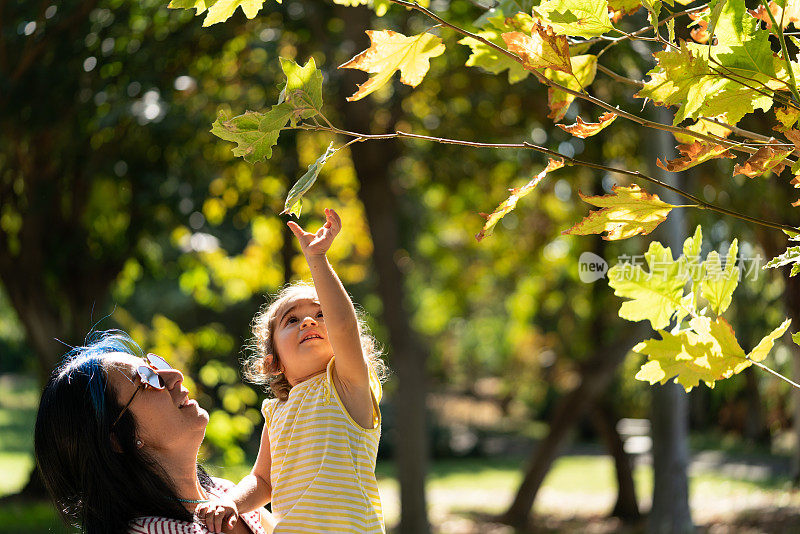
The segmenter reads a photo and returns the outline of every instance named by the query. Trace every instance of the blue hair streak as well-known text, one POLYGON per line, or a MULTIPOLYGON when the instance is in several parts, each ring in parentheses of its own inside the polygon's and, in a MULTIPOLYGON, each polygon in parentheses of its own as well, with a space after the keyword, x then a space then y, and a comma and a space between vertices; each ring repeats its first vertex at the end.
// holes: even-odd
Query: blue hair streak
POLYGON ((86 377, 87 388, 97 423, 102 424, 106 415, 105 394, 107 382, 107 376, 103 364, 106 355, 112 353, 124 353, 143 358, 143 351, 135 341, 126 333, 120 330, 92 331, 86 337, 84 346, 74 347, 65 355, 59 367, 58 376, 65 378, 70 382, 81 374, 86 377))

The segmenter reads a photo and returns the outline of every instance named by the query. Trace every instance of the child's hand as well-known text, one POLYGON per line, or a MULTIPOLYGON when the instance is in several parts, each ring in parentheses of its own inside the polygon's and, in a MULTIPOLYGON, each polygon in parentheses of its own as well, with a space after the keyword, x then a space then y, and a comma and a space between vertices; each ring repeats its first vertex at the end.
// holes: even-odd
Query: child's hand
POLYGON ((208 530, 215 533, 224 532, 230 532, 238 518, 238 509, 233 500, 226 498, 221 498, 198 504, 195 510, 195 514, 200 521, 204 522, 208 530))
POLYGON ((325 224, 314 234, 304 231, 299 225, 290 220, 287 224, 298 239, 302 251, 305 256, 311 256, 324 255, 330 247, 334 239, 341 229, 341 220, 334 210, 325 208, 326 220, 325 224))

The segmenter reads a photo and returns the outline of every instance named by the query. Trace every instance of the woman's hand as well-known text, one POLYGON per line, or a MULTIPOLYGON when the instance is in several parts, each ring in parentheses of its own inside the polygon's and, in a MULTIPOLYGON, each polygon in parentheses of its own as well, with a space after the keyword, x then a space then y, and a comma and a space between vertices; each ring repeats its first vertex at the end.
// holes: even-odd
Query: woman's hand
POLYGON ((205 523, 207 529, 211 532, 217 533, 222 532, 230 532, 238 518, 238 507, 232 499, 225 498, 221 498, 198 504, 195 510, 195 514, 201 522, 205 523))
POLYGON ((333 209, 325 208, 326 222, 315 234, 304 231, 299 225, 290 220, 287 224, 299 241, 303 254, 307 257, 324 255, 329 249, 334 239, 338 234, 342 226, 341 219, 333 209))

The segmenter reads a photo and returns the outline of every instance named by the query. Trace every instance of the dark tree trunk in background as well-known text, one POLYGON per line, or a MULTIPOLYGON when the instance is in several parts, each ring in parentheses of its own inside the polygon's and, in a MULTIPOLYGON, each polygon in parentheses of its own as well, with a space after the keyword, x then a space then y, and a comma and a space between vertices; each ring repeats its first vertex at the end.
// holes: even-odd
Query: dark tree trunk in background
POLYGON ((619 518, 626 522, 632 522, 640 519, 640 514, 636 496, 633 474, 633 458, 624 449, 624 443, 617 429, 618 419, 608 401, 597 403, 593 412, 593 421, 610 454, 614 459, 618 490, 617 500, 610 516, 619 518))
POLYGON ((511 505, 501 518, 504 523, 520 528, 528 524, 529 514, 542 483, 552 464, 567 441, 570 432, 610 383, 616 370, 630 350, 641 338, 643 328, 632 327, 631 331, 632 335, 609 347, 602 348, 592 355, 581 367, 580 384, 560 400, 551 420, 549 433, 538 445, 532 454, 525 469, 524 478, 511 505))
MULTIPOLYGON (((395 255, 399 248, 399 207, 389 172, 393 161, 398 157, 398 148, 394 139, 376 143, 356 143, 350 146, 354 166, 360 182, 359 196, 364 205, 374 247, 373 258, 378 280, 378 291, 383 304, 383 319, 388 329, 392 352, 390 360, 398 380, 396 402, 396 450, 397 472, 400 485, 401 511, 399 532, 403 534, 425 534, 429 532, 424 482, 428 463, 428 442, 426 422, 426 367, 427 353, 411 328, 404 300, 404 277, 395 261, 395 255)), ((361 132, 371 132, 375 108, 370 97, 346 104, 341 117, 346 130, 361 132)), ((368 27, 372 14, 364 7, 341 10, 347 38, 366 47, 367 38, 364 32, 368 27)), ((341 99, 354 92, 357 84, 365 81, 364 73, 346 69, 342 72, 341 99)), ((387 128, 394 129, 391 123, 387 128)))
MULTIPOLYGON (((688 433, 688 396, 682 386, 670 381, 664 385, 656 385, 652 387, 651 423, 653 446, 654 487, 652 508, 648 517, 647 532, 654 534, 682 534, 694 531, 689 502, 687 473, 689 464, 688 433)), ((667 244, 672 250, 673 257, 677 259, 682 253, 682 245, 687 233, 682 209, 675 209, 669 215, 663 227, 667 235, 667 244)), ((658 154, 672 156, 674 140, 672 135, 662 132, 654 132, 658 154)), ((652 168, 651 173, 671 185, 684 189, 680 183, 679 175, 652 168)), ((680 205, 682 200, 669 190, 657 192, 664 201, 680 205)), ((665 110, 659 110, 659 122, 672 123, 672 116, 665 110)))
MULTIPOLYGON (((792 465, 792 476, 794 487, 800 486, 800 390, 791 387, 791 407, 793 431, 795 436, 795 447, 792 465)), ((786 300, 787 312, 794 325, 800 324, 800 276, 790 277, 788 276, 791 271, 791 267, 782 267, 786 288, 784 293, 786 300)), ((792 380, 800 383, 800 346, 789 341, 788 345, 792 359, 792 380)))
POLYGON ((743 432, 745 439, 752 443, 759 443, 769 439, 769 433, 765 426, 757 375, 759 371, 753 367, 751 367, 743 371, 746 381, 745 393, 747 406, 743 432))

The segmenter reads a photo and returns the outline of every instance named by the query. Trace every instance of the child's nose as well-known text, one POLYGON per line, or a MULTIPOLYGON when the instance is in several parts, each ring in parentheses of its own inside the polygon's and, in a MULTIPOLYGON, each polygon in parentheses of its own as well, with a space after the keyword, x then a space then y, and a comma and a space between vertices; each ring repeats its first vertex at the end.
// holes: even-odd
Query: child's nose
POLYGON ((309 316, 304 318, 301 325, 301 328, 305 328, 309 326, 316 325, 317 323, 313 318, 309 316))

